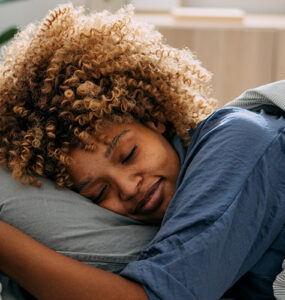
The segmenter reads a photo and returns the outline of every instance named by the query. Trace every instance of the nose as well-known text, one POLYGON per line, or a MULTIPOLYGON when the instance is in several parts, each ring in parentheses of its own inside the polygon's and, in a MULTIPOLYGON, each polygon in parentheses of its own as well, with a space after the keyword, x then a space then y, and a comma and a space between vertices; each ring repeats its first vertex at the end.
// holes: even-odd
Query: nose
POLYGON ((128 201, 133 199, 140 193, 140 189, 143 179, 142 175, 140 174, 129 172, 131 173, 125 172, 120 172, 122 173, 118 174, 116 182, 117 182, 118 192, 121 201, 128 201))

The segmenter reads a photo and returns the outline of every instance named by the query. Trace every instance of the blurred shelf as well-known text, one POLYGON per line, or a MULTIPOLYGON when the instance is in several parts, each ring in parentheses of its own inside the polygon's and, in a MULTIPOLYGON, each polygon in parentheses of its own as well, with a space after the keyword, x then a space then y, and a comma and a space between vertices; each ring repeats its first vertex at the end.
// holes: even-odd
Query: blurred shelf
POLYGON ((184 21, 207 22, 233 22, 238 23, 242 22, 245 16, 245 12, 243 10, 235 8, 221 8, 199 7, 177 7, 170 10, 170 15, 178 21, 184 21))
POLYGON ((166 27, 189 28, 216 28, 233 29, 237 28, 252 29, 281 29, 285 29, 285 15, 268 15, 248 14, 244 14, 243 18, 239 18, 236 20, 227 21, 220 18, 221 19, 216 18, 214 21, 208 20, 191 20, 190 16, 187 20, 182 18, 181 19, 173 17, 170 13, 151 13, 137 12, 135 17, 139 20, 142 20, 150 23, 160 27, 166 27))

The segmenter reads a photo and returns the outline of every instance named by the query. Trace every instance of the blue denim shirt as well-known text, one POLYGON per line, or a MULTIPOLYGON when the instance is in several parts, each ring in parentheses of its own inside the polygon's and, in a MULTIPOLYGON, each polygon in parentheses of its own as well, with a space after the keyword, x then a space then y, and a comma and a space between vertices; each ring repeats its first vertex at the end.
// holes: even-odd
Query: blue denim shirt
POLYGON ((198 126, 196 130, 190 132, 191 143, 185 155, 180 150, 180 157, 184 157, 176 192, 167 210, 158 234, 141 254, 139 261, 131 262, 123 271, 121 275, 141 283, 150 299, 187 299, 212 300, 221 298, 227 290, 229 295, 238 299, 273 299, 272 284, 275 277, 281 270, 282 261, 285 256, 285 232, 284 228, 285 212, 285 118, 267 115, 263 112, 257 113, 238 108, 225 108, 216 112, 198 126))

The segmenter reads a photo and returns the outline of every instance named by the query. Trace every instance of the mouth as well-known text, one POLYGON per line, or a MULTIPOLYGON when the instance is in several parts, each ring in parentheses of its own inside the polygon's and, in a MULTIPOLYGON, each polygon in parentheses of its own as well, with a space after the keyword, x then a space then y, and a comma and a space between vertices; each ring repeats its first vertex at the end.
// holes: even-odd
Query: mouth
POLYGON ((160 206, 163 201, 163 186, 164 186, 163 182, 164 182, 162 177, 161 179, 151 186, 150 188, 145 195, 145 197, 138 204, 135 209, 134 214, 145 214, 150 213, 154 211, 160 206))

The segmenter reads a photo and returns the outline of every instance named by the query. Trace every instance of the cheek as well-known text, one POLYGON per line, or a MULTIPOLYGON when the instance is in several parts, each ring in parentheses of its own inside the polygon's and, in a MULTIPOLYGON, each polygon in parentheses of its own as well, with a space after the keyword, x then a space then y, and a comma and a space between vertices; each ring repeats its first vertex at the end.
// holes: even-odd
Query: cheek
POLYGON ((99 206, 111 211, 112 211, 119 214, 124 214, 124 210, 122 205, 121 202, 116 197, 114 193, 112 190, 106 199, 99 203, 99 206))
POLYGON ((149 153, 148 157, 144 159, 144 164, 148 166, 148 168, 159 173, 165 173, 161 175, 165 175, 174 179, 177 177, 180 169, 180 164, 178 156, 174 150, 171 145, 166 145, 165 147, 161 146, 156 148, 156 151, 152 151, 155 149, 153 149, 149 153))
POLYGON ((123 215, 129 217, 133 217, 129 215, 129 212, 133 206, 133 203, 128 201, 125 202, 120 200, 115 194, 110 194, 112 195, 108 196, 106 200, 102 201, 99 205, 101 207, 113 212, 117 214, 123 215))
POLYGON ((144 167, 150 170, 157 171, 165 169, 167 161, 167 159, 165 155, 161 155, 164 154, 160 151, 150 151, 144 158, 142 162, 142 165, 146 166, 144 167))

